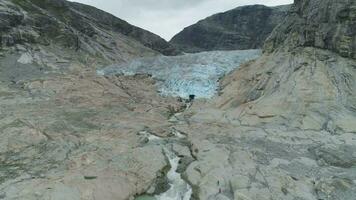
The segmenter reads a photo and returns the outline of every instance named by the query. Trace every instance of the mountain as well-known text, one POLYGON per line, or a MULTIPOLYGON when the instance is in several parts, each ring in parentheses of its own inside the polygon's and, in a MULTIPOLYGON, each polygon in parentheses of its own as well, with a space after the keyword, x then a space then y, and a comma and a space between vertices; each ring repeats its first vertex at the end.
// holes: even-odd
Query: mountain
POLYGON ((84 60, 84 57, 89 55, 99 61, 108 62, 117 62, 126 60, 137 55, 144 55, 160 53, 166 55, 176 55, 178 52, 168 43, 160 37, 140 28, 133 26, 122 20, 110 14, 90 6, 61 0, 0 0, 0 14, 2 19, 0 23, 1 45, 2 49, 8 49, 12 47, 36 51, 35 48, 40 48, 62 58, 71 57, 84 60))
POLYGON ((217 50, 230 50, 253 49, 261 48, 264 41, 272 31, 285 17, 291 5, 272 7, 268 7, 261 5, 253 5, 240 7, 223 13, 216 14, 188 27, 173 37, 170 43, 185 52, 195 52, 217 50))
POLYGON ((296 0, 285 20, 275 29, 264 44, 264 55, 254 61, 245 64, 221 80, 221 95, 206 105, 200 104, 191 110, 191 125, 180 129, 187 132, 197 153, 193 155, 198 159, 188 167, 185 176, 192 185, 196 199, 253 199, 264 200, 277 199, 332 200, 336 199, 355 200, 356 184, 355 180, 356 152, 356 61, 355 56, 356 26, 356 1, 344 0, 296 0))
POLYGON ((281 48, 287 48, 292 49, 300 47, 316 47, 314 48, 329 50, 338 54, 343 57, 356 58, 356 18, 355 14, 356 10, 354 1, 347 1, 343 0, 338 3, 333 3, 329 1, 324 2, 320 1, 297 1, 290 14, 279 27, 276 28, 266 42, 264 49, 268 52, 272 52, 276 49, 281 48))

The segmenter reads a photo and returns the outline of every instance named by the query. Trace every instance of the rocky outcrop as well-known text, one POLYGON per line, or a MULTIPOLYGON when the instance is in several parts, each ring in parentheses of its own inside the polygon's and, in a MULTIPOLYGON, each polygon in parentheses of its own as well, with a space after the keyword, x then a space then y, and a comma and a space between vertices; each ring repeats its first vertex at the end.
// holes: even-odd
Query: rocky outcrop
POLYGON ((290 49, 298 47, 312 47, 334 51, 343 57, 356 58, 356 2, 351 0, 343 0, 335 2, 330 0, 324 1, 307 1, 297 0, 291 10, 289 15, 279 27, 275 29, 265 44, 265 51, 270 52, 275 50, 278 48, 288 48, 290 49))
POLYGON ((147 31, 131 25, 126 22, 95 8, 85 5, 77 3, 73 3, 62 0, 47 0, 43 1, 33 0, 2 0, 0 3, 0 14, 2 19, 0 23, 1 47, 4 50, 14 47, 19 46, 23 49, 38 51, 44 49, 63 58, 70 57, 75 57, 79 60, 84 61, 86 57, 90 57, 110 63, 124 61, 131 57, 143 55, 152 55, 160 53, 167 55, 174 55, 178 53, 171 45, 158 36, 147 31))
POLYGON ((189 52, 195 52, 217 50, 230 50, 253 49, 261 48, 265 40, 275 27, 282 22, 290 7, 289 5, 274 7, 268 7, 261 5, 253 5, 251 6, 245 6, 236 8, 226 12, 217 14, 200 21, 193 25, 186 28, 181 32, 174 36, 170 43, 181 49, 182 51, 189 52))
POLYGON ((139 133, 143 131, 147 131, 157 134, 166 135, 170 134, 170 124, 167 119, 171 108, 178 110, 182 105, 173 98, 161 98, 155 90, 154 81, 148 75, 125 77, 120 76, 108 77, 97 77, 89 73, 74 75, 38 78, 35 80, 23 81, 9 85, 1 80, 0 85, 0 199, 12 200, 17 199, 37 200, 42 199, 65 199, 69 200, 88 199, 126 200, 136 195, 144 193, 157 181, 157 176, 166 171, 169 166, 161 146, 157 145, 145 145, 146 138, 139 133))
POLYGON ((340 1, 300 0, 295 2, 292 11, 284 23, 277 27, 265 45, 265 54, 260 58, 246 64, 221 80, 221 95, 215 98, 212 103, 195 102, 190 112, 185 114, 190 117, 189 125, 182 125, 176 129, 187 133, 192 143, 192 151, 197 160, 190 164, 184 175, 193 187, 195 199, 209 199, 266 200, 275 199, 332 200, 336 199, 351 200, 355 199, 356 183, 355 169, 356 163, 356 124, 356 61, 353 55, 354 35, 348 35, 354 29, 353 18, 353 9, 355 1, 340 1), (339 21, 341 14, 343 20, 339 21))

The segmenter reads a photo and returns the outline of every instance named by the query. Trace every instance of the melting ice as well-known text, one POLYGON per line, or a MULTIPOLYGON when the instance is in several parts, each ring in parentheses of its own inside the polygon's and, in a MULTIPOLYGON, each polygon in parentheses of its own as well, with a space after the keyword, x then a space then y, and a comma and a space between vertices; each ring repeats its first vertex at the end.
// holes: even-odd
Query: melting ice
POLYGON ((106 75, 121 74, 126 75, 145 74, 149 74, 157 80, 157 85, 162 95, 169 96, 178 96, 183 98, 187 98, 191 95, 194 95, 198 98, 210 98, 216 94, 218 87, 218 79, 240 66, 241 64, 261 56, 261 50, 238 50, 236 51, 220 51, 206 52, 191 54, 187 54, 179 56, 161 56, 140 58, 124 64, 118 65, 112 65, 96 72, 100 75, 106 75))

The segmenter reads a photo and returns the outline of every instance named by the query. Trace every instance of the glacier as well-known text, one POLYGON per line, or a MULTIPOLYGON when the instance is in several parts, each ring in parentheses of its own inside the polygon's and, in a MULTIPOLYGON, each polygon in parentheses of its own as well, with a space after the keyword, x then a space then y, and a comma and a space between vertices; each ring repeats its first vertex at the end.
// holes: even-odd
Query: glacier
POLYGON ((216 93, 219 86, 219 79, 244 63, 257 58, 262 54, 261 50, 257 49, 253 49, 251 50, 218 51, 205 52, 175 56, 159 56, 138 58, 123 64, 117 64, 111 65, 97 71, 97 74, 102 75, 124 75, 147 74, 151 75, 155 79, 160 95, 187 98, 191 95, 195 95, 196 98, 212 98, 216 93))

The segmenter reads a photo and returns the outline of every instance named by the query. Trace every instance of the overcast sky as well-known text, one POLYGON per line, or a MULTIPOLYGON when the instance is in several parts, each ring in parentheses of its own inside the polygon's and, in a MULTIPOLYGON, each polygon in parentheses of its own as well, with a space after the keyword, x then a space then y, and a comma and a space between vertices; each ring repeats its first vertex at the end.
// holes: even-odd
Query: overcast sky
POLYGON ((229 10, 241 5, 260 4, 271 6, 286 4, 290 4, 294 0, 71 0, 91 5, 108 12, 132 24, 150 31, 159 35, 169 41, 173 36, 184 28, 196 22, 213 14, 229 10))

